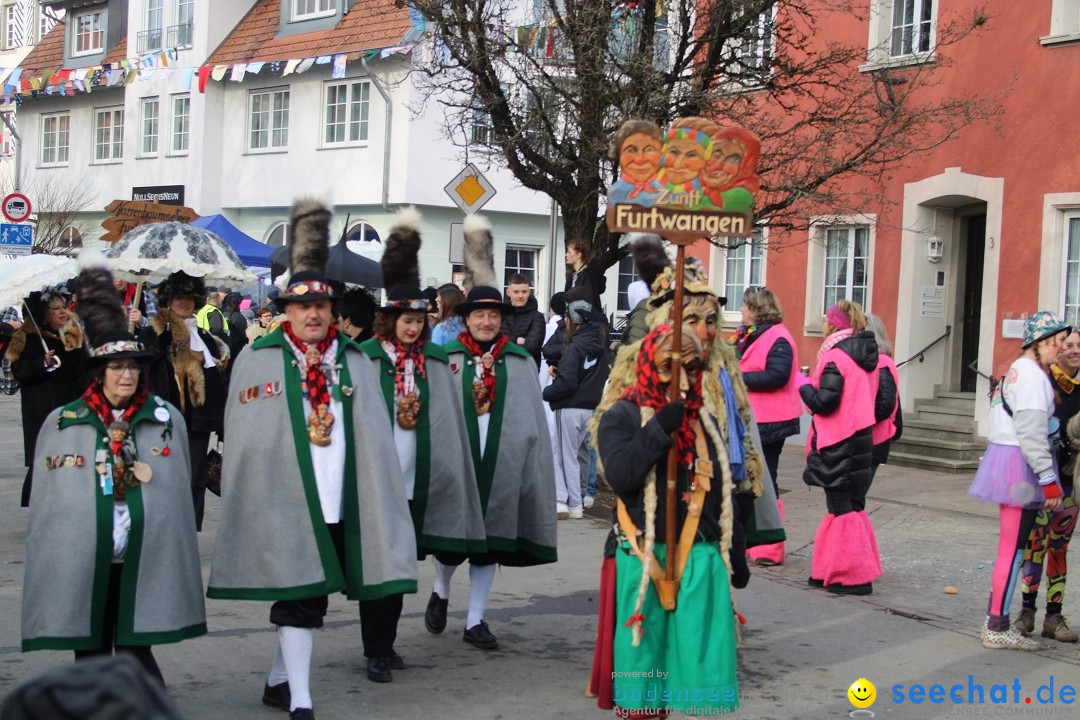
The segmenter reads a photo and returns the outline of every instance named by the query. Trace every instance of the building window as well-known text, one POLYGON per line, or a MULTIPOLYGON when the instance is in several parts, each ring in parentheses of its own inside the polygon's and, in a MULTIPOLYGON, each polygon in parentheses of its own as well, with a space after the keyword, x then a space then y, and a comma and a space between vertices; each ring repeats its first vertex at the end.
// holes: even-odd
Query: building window
POLYGON ((5 49, 15 48, 21 46, 19 14, 20 6, 14 4, 6 6, 4 14, 4 45, 5 49))
POLYGON ((288 140, 289 106, 289 90, 271 90, 252 93, 250 97, 250 117, 249 150, 263 150, 287 148, 288 140))
POLYGON ((171 150, 173 154, 186 154, 189 150, 190 124, 190 95, 172 97, 172 135, 171 150))
POLYGON ((58 114, 44 115, 42 119, 42 133, 41 144, 42 150, 41 161, 42 165, 66 165, 68 161, 70 126, 70 116, 67 112, 58 114))
POLYGON ((627 312, 633 309, 629 304, 628 291, 629 286, 638 279, 636 265, 633 256, 629 255, 619 260, 618 271, 618 281, 617 310, 621 312, 627 312))
MULTIPOLYGON (((743 241, 736 246, 725 251, 725 274, 724 295, 728 301, 726 306, 728 310, 739 310, 745 290, 749 287, 763 286, 765 282, 764 257, 764 242, 761 228, 755 228, 753 237, 749 243, 743 241)), ((733 239, 732 244, 739 243, 738 239, 733 239)))
POLYGON ((138 52, 142 53, 161 50, 163 46, 164 6, 164 0, 145 0, 145 30, 138 35, 138 52))
POLYGON ((773 10, 771 9, 756 16, 745 28, 742 37, 734 42, 738 43, 735 53, 738 61, 730 68, 729 73, 735 83, 745 88, 761 87, 768 81, 771 70, 773 46, 774 21, 773 10))
POLYGON ((112 162, 121 160, 123 151, 123 134, 124 112, 123 108, 107 108, 95 110, 95 162, 112 162))
POLYGON ((272 225, 268 230, 264 237, 264 243, 271 247, 283 247, 286 243, 289 227, 288 222, 279 222, 272 225))
POLYGON ((299 20, 310 19, 334 14, 336 10, 334 4, 336 0, 293 0, 293 20, 299 20))
POLYGON ((867 313, 869 253, 869 227, 831 227, 826 230, 825 238, 824 297, 822 314, 842 299, 848 299, 860 304, 867 313))
POLYGON ((361 220, 350 225, 346 235, 346 243, 359 243, 362 245, 356 246, 351 246, 350 249, 357 253, 358 248, 368 243, 381 243, 381 239, 379 234, 375 228, 368 222, 361 220))
POLYGON ((934 0, 893 0, 892 30, 890 44, 890 56, 894 58, 927 53, 931 50, 931 34, 933 19, 933 8, 934 0))
POLYGON ((158 151, 159 121, 159 98, 147 98, 142 101, 142 116, 141 133, 140 154, 144 156, 156 155, 158 151))
POLYGON ((519 273, 528 277, 530 288, 536 289, 536 273, 539 251, 533 248, 517 247, 508 246, 505 251, 504 272, 504 291, 508 284, 508 279, 513 275, 519 273))
POLYGON ((494 140, 494 136, 491 115, 481 107, 474 106, 472 110, 470 140, 471 144, 481 146, 488 146, 492 144, 494 140))
POLYGON ((177 25, 169 27, 167 41, 169 47, 179 47, 190 46, 193 41, 194 0, 178 0, 177 9, 177 25))
POLYGON ((74 17, 74 50, 73 55, 84 55, 104 52, 104 11, 79 14, 74 17))
POLYGON ((368 140, 368 129, 370 86, 369 82, 354 82, 329 85, 326 89, 325 131, 324 140, 326 145, 362 142, 368 140))
POLYGON ((57 248, 62 249, 78 249, 83 247, 83 240, 80 232, 75 226, 68 226, 63 230, 57 243, 57 248))
POLYGON ((1075 328, 1080 320, 1080 213, 1068 213, 1065 217, 1065 248, 1064 317, 1066 322, 1075 328))
POLYGON ((39 12, 39 39, 43 39, 53 28, 56 24, 56 18, 50 13, 53 11, 42 8, 39 12))

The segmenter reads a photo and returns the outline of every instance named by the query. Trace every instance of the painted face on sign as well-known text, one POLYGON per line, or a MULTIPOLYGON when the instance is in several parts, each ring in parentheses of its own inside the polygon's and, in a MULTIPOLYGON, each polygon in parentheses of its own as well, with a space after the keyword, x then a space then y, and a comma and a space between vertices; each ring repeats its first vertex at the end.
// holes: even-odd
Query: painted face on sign
POLYGON ((742 143, 733 139, 726 138, 715 141, 712 155, 706 164, 701 175, 701 182, 705 187, 715 190, 723 189, 737 177, 746 154, 746 150, 742 143))
POLYGON ((636 183, 643 183, 654 177, 660 169, 661 147, 661 141, 644 133, 634 133, 627 137, 620 150, 620 171, 624 178, 636 183))
POLYGON ((666 177, 666 182, 673 185, 689 183, 696 178, 704 167, 706 162, 704 147, 694 139, 688 138, 670 138, 664 148, 663 161, 666 177))

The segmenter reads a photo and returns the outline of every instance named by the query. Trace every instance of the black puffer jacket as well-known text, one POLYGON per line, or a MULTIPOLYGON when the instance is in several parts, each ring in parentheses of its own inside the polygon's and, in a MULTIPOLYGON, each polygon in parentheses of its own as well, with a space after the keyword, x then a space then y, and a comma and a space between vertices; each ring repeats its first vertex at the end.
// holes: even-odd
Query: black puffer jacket
POLYGON ((875 421, 880 422, 886 420, 896 411, 896 431, 893 437, 875 445, 873 449, 872 463, 878 465, 887 463, 892 440, 899 438, 902 427, 899 410, 897 404, 898 389, 889 368, 883 367, 879 371, 879 388, 875 403, 875 421))
POLYGON ((511 307, 507 298, 507 306, 502 326, 502 332, 509 337, 511 343, 516 343, 520 336, 526 340, 523 346, 539 368, 541 350, 544 340, 546 323, 543 314, 538 311, 538 304, 535 296, 530 295, 526 305, 522 307, 511 307))
MULTIPOLYGON (((803 477, 805 484, 836 490, 846 490, 855 485, 865 485, 869 483, 873 447, 872 428, 869 427, 840 442, 820 450, 814 441, 811 447, 803 477)), ((811 385, 805 385, 799 390, 802 400, 815 416, 829 415, 839 408, 844 389, 844 377, 836 365, 830 361, 823 370, 818 389, 811 385)), ((872 332, 865 331, 839 342, 835 347, 848 355, 863 370, 868 373, 876 372, 878 360, 878 348, 872 332)), ((877 397, 866 400, 876 404, 877 397)))
POLYGON ((595 322, 588 322, 577 330, 571 337, 560 357, 557 366, 557 375, 552 383, 543 390, 543 399, 551 405, 552 409, 576 408, 592 410, 599 404, 610 370, 609 359, 605 342, 605 326, 595 322))

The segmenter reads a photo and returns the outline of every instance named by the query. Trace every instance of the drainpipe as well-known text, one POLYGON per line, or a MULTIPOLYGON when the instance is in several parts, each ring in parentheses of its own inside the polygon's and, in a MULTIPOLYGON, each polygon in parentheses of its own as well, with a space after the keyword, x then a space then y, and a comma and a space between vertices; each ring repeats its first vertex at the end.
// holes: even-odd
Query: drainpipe
POLYGON ((21 158, 21 154, 22 146, 21 139, 17 131, 10 121, 9 117, 11 113, 5 112, 0 114, 0 118, 7 127, 15 141, 13 184, 13 188, 14 192, 20 192, 21 186, 20 180, 22 167, 21 158))
POLYGON ((371 70, 365 57, 361 62, 373 85, 384 100, 385 107, 384 148, 381 204, 383 209, 389 213, 389 185, 393 110, 390 96, 371 70))

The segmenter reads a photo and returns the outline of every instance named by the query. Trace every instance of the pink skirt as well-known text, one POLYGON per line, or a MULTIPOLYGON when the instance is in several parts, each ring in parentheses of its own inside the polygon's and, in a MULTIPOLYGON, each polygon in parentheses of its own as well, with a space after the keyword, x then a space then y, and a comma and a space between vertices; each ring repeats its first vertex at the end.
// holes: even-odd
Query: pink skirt
MULTIPOLYGON (((1034 509, 1041 508, 1045 499, 1044 493, 1039 485, 1037 476, 1027 463, 1019 446, 1002 445, 990 443, 984 454, 968 493, 983 502, 1025 509, 1034 509)), ((1056 458, 1054 464, 1056 473, 1056 458)))

